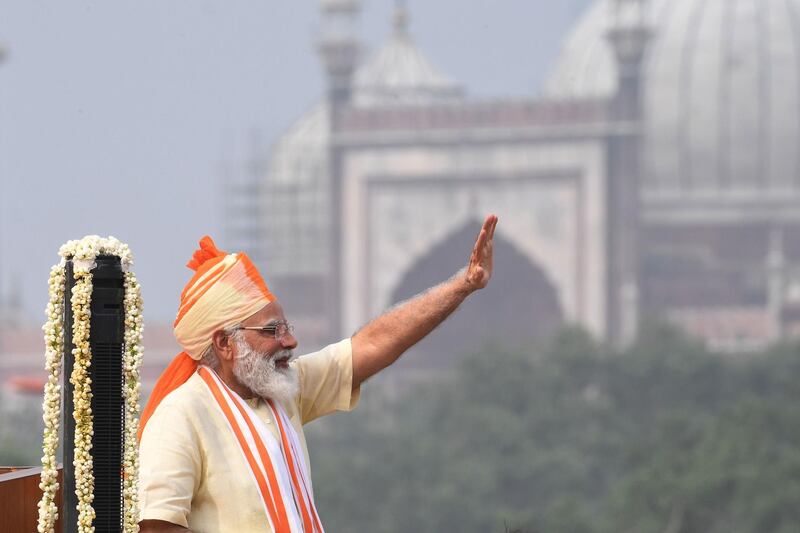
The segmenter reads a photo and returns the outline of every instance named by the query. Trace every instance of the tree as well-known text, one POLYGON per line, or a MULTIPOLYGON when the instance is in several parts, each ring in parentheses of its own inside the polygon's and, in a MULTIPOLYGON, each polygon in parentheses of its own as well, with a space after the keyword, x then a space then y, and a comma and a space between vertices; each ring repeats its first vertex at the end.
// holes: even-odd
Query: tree
POLYGON ((365 384, 364 403, 354 414, 338 415, 311 427, 308 433, 318 503, 327 528, 337 531, 369 530, 383 533, 413 531, 592 533, 686 533, 705 532, 780 533, 800 530, 796 502, 800 500, 800 458, 795 446, 800 440, 800 416, 791 408, 800 401, 800 352, 795 345, 778 346, 752 358, 734 359, 712 353, 664 325, 647 325, 633 346, 618 353, 598 343, 580 329, 566 328, 547 343, 516 352, 492 345, 465 357, 448 379, 420 384, 394 403, 375 404, 372 383, 365 384))

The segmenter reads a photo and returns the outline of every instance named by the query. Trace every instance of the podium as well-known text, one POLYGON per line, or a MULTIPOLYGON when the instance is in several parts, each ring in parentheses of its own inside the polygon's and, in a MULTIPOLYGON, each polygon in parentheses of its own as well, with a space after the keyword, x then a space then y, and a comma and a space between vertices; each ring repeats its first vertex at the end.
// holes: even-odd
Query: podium
MULTIPOLYGON (((37 504, 43 494, 39 487, 41 467, 0 467, 0 532, 6 533, 27 532, 35 532, 37 528, 38 514, 37 504)), ((56 531, 62 531, 62 490, 63 470, 59 468, 58 482, 60 486, 55 498, 59 509, 59 518, 56 522, 56 531)))

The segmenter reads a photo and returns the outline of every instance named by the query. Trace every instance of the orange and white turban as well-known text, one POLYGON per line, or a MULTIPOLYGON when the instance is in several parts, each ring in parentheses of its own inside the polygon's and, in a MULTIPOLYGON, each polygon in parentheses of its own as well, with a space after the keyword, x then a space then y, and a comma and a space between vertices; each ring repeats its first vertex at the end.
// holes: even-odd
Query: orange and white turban
POLYGON ((213 333, 241 322, 257 312, 275 299, 250 259, 243 253, 228 254, 219 250, 209 236, 204 236, 199 243, 200 247, 186 265, 196 273, 182 291, 179 310, 174 325, 174 333, 183 350, 170 364, 157 381, 140 421, 139 439, 147 421, 163 398, 186 381, 195 372, 199 360, 211 344, 213 333))

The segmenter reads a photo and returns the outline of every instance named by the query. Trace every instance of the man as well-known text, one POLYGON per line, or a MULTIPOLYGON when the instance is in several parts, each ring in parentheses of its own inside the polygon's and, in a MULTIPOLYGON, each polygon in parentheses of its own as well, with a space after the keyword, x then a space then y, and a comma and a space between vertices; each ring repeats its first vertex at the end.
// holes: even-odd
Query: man
POLYGON ((314 503, 307 449, 301 425, 333 411, 352 409, 358 401, 361 383, 390 364, 450 315, 471 293, 486 286, 492 274, 492 241, 498 218, 491 214, 484 222, 466 267, 447 281, 395 307, 366 325, 351 337, 318 352, 291 360, 297 341, 281 307, 245 254, 226 254, 216 249, 210 238, 204 237, 188 266, 197 272, 183 291, 174 333, 184 350, 160 377, 143 414, 140 431, 140 526, 142 532, 317 532, 324 531, 314 503))

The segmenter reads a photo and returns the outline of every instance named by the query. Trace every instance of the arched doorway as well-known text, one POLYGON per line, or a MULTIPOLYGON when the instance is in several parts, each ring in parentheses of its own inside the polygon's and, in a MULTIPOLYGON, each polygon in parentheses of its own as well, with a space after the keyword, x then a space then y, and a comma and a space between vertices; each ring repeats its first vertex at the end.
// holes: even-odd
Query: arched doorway
MULTIPOLYGON (((564 320, 556 289, 538 266, 534 264, 510 242, 504 238, 498 229, 494 239, 494 274, 487 288, 472 295, 450 318, 415 347, 400 363, 405 366, 436 368, 445 368, 461 355, 483 349, 488 344, 496 343, 509 348, 518 347, 552 332, 564 320)), ((392 294, 392 304, 403 301, 448 278, 467 261, 481 223, 473 219, 444 238, 406 272, 392 294)))

